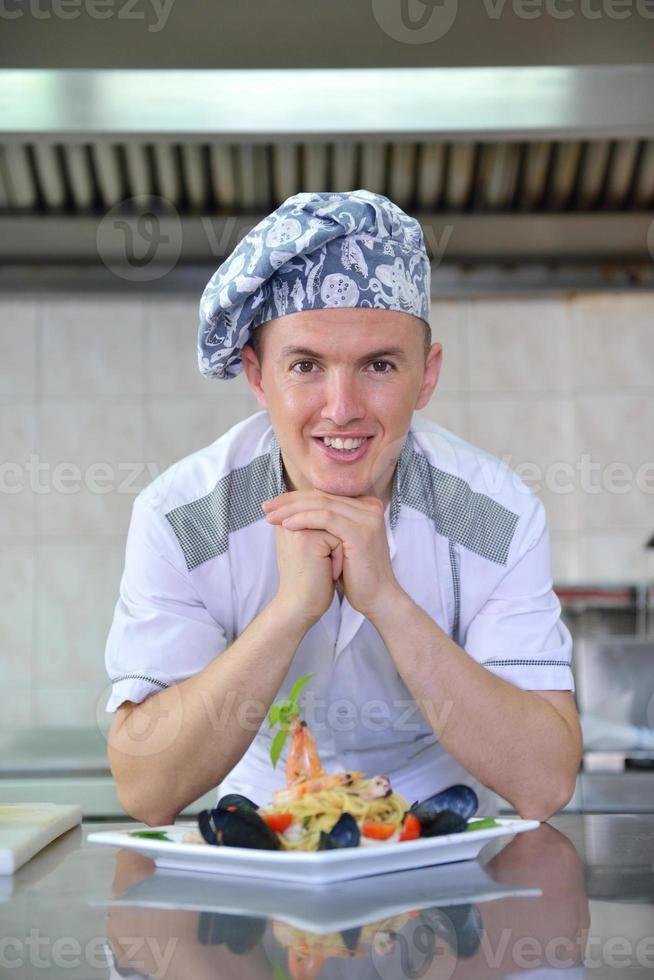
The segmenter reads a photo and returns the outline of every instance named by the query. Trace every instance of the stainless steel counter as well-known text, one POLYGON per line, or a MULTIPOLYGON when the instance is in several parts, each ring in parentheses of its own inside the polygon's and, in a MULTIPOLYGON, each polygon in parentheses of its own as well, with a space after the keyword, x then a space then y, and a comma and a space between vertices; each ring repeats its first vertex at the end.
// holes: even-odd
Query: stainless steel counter
POLYGON ((563 814, 537 829, 483 850, 480 860, 371 878, 316 890, 210 876, 157 873, 149 860, 135 853, 86 843, 88 832, 126 824, 85 824, 56 841, 11 878, 0 878, 0 976, 28 980, 37 976, 88 980, 114 976, 229 980, 335 978, 427 978, 530 976, 539 980, 545 977, 650 977, 654 968, 654 815, 571 815, 563 814))

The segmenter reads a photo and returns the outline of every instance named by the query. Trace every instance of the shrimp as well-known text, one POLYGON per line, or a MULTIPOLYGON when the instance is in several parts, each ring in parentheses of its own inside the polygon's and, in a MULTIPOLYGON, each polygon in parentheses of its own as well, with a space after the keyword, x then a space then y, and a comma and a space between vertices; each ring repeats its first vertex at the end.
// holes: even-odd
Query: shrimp
POLYGON ((349 786, 363 775, 360 771, 349 771, 341 772, 331 775, 323 774, 314 778, 296 781, 285 788, 272 793, 274 805, 286 804, 301 798, 308 793, 315 793, 343 786, 349 786))
MULTIPOLYGON (((361 772, 343 772, 331 775, 326 773, 321 764, 316 743, 306 721, 296 718, 293 723, 292 737, 286 765, 286 774, 287 786, 273 793, 273 801, 275 805, 284 804, 299 799, 307 793, 314 793, 340 786, 349 786, 363 775, 361 772)), ((374 791, 372 795, 385 795, 374 791)))
POLYGON ((319 757, 316 742, 305 720, 296 719, 294 723, 291 742, 286 765, 286 779, 289 787, 299 781, 311 779, 325 775, 319 757))

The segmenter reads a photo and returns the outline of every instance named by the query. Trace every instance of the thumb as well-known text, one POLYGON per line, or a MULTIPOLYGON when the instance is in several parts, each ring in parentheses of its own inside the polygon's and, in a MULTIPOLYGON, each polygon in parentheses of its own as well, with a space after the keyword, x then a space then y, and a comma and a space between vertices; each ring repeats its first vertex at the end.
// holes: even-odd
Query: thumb
POLYGON ((335 549, 331 552, 332 568, 332 575, 334 582, 341 576, 343 568, 343 553, 342 542, 339 542, 335 549))

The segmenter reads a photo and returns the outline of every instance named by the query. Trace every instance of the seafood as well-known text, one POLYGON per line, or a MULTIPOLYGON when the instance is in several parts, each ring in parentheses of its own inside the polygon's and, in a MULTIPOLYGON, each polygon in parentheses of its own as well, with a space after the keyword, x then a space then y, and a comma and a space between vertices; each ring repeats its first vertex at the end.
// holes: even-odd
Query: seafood
POLYGON ((468 819, 476 812, 478 805, 478 799, 476 793, 471 788, 461 784, 457 784, 412 805, 410 812, 419 819, 421 827, 421 837, 431 837, 460 832, 467 827, 468 819))
POLYGON ((423 909, 420 914, 421 921, 439 938, 446 940, 459 959, 468 958, 474 955, 479 948, 483 931, 483 922, 478 906, 470 904, 464 904, 438 908, 423 909))
POLYGON ((202 838, 209 844, 271 849, 300 850, 329 850, 390 842, 400 842, 461 832, 467 828, 469 818, 477 811, 478 799, 473 790, 465 785, 454 785, 410 806, 402 795, 392 790, 389 777, 381 774, 364 779, 362 771, 348 771, 329 774, 322 768, 315 740, 306 722, 300 717, 299 694, 312 675, 306 675, 295 682, 288 697, 270 708, 268 718, 270 725, 279 725, 270 750, 273 766, 277 764, 289 732, 291 739, 286 765, 286 786, 273 792, 271 805, 260 807, 244 795, 234 793, 223 796, 215 809, 202 811, 197 818, 202 838))
POLYGON ((252 810, 258 810, 258 805, 248 798, 240 794, 233 793, 224 795, 218 802, 217 808, 221 809, 252 810))
POLYGON ((361 777, 363 773, 356 771, 350 771, 330 775, 326 773, 314 778, 297 781, 283 789, 278 790, 273 793, 273 801, 275 805, 284 804, 301 798, 308 793, 315 793, 340 787, 346 787, 351 786, 353 782, 361 777))
POLYGON ((217 807, 212 810, 204 810, 199 813, 198 818, 199 827, 203 837, 211 845, 221 845, 270 850, 280 850, 281 846, 278 836, 259 815, 257 811, 248 810, 232 811, 217 807))
POLYGON ((467 825, 467 820, 451 810, 444 810, 421 822, 421 837, 433 837, 456 833, 463 831, 467 825))
POLYGON ((328 850, 358 846, 361 834, 356 820, 350 813, 344 812, 334 825, 331 831, 327 833, 323 831, 320 833, 319 850, 328 850))
POLYGON ((320 974, 328 960, 339 959, 365 958, 366 951, 359 941, 361 929, 356 927, 345 932, 319 935, 306 932, 279 920, 272 919, 273 934, 278 943, 288 950, 288 970, 292 980, 315 980, 320 974))
POLYGON ((225 944, 230 951, 237 955, 242 955, 253 950, 262 939, 266 928, 266 920, 250 917, 230 915, 230 914, 201 911, 198 920, 197 938, 200 945, 220 945, 225 944))
POLYGON ((390 780, 387 776, 378 775, 369 779, 367 784, 361 791, 362 798, 370 800, 389 796, 392 792, 390 780))
POLYGON ((287 759, 286 770, 287 785, 291 785, 299 781, 308 780, 325 775, 319 759, 317 747, 313 736, 305 720, 295 719, 293 726, 291 743, 287 759))

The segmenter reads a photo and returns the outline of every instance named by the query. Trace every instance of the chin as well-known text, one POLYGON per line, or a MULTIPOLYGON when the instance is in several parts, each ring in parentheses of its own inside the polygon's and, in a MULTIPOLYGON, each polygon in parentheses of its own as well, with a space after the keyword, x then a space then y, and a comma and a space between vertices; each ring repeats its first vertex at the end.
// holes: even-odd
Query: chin
POLYGON ((368 494, 368 485, 363 481, 350 478, 340 477, 342 478, 322 479, 318 479, 314 484, 315 488, 324 492, 336 495, 356 497, 368 494))

